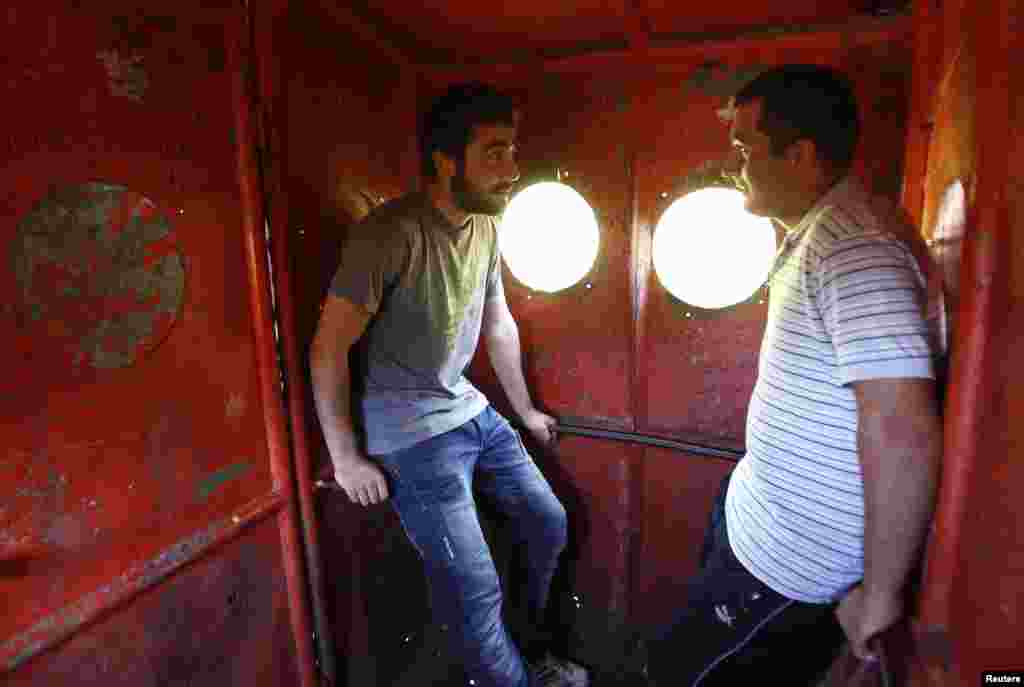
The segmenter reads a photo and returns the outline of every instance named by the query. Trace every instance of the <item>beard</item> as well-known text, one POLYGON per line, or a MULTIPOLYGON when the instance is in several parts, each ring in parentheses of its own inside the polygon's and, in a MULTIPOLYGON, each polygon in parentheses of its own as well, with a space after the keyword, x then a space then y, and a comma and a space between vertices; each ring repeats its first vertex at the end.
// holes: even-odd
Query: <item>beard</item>
POLYGON ((496 184, 488 190, 484 190, 469 181, 465 174, 463 164, 459 164, 456 174, 452 179, 452 192, 454 200, 459 209, 466 213, 496 216, 503 212, 507 204, 507 194, 511 190, 511 186, 496 184))

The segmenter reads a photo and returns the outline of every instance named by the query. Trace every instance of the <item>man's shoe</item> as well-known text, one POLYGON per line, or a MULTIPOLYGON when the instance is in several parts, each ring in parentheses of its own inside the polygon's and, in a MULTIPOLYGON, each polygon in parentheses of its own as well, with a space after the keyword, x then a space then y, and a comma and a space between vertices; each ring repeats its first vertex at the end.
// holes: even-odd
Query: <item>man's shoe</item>
POLYGON ((574 662, 548 654, 542 659, 530 665, 536 687, 589 687, 589 676, 587 670, 574 662))

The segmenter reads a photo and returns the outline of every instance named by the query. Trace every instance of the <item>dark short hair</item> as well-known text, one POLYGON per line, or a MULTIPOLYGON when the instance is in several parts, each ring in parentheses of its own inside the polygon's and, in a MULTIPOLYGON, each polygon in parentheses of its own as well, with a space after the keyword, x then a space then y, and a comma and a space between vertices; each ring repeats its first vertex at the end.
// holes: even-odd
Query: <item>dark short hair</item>
POLYGON ((855 95, 850 81, 835 69, 813 65, 784 65, 761 73, 738 92, 734 99, 735 105, 743 105, 759 98, 762 103, 758 129, 770 138, 772 155, 779 155, 790 145, 800 139, 810 139, 815 145, 819 156, 831 165, 836 174, 845 173, 851 166, 860 133, 860 123, 855 95))
POLYGON ((419 133, 419 150, 421 158, 421 170, 424 176, 430 179, 436 178, 438 172, 431 156, 437 150, 454 159, 463 161, 475 126, 502 124, 512 126, 516 124, 516 106, 511 97, 487 84, 475 82, 452 85, 434 101, 422 117, 419 133))

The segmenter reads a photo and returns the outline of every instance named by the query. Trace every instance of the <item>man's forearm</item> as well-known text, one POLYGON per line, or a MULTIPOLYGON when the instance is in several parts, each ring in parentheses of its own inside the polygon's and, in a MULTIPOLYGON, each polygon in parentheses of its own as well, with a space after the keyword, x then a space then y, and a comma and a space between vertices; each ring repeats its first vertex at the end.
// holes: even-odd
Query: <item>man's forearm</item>
POLYGON ((505 326, 499 331, 488 336, 486 341, 489 358, 497 376, 515 412, 522 418, 534 407, 525 380, 522 368, 521 349, 517 326, 505 326))
POLYGON ((360 454, 352 422, 350 392, 350 375, 347 361, 337 364, 327 364, 314 362, 311 366, 312 389, 317 413, 323 434, 331 456, 332 463, 336 466, 360 454))
POLYGON ((941 426, 937 416, 926 412, 912 416, 869 413, 860 416, 859 439, 863 474, 865 513, 864 549, 865 565, 864 587, 867 597, 894 598, 903 591, 910 573, 919 558, 933 512, 942 444, 941 426))

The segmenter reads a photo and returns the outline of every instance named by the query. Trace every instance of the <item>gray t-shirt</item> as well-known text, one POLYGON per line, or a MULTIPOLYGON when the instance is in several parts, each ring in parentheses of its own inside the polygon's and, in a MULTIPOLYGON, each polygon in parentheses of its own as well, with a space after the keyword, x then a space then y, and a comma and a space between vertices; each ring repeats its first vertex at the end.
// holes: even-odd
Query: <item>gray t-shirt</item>
POLYGON ((492 217, 473 215, 464 227, 454 227, 423 193, 412 193, 380 206, 354 228, 342 251, 340 264, 331 284, 329 293, 346 299, 365 310, 372 318, 360 347, 365 386, 361 405, 370 455, 395 452, 458 427, 483 411, 489 402, 463 375, 475 352, 480 332, 484 301, 502 295, 496 225, 492 217))

